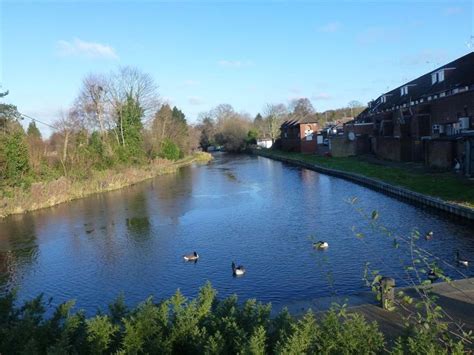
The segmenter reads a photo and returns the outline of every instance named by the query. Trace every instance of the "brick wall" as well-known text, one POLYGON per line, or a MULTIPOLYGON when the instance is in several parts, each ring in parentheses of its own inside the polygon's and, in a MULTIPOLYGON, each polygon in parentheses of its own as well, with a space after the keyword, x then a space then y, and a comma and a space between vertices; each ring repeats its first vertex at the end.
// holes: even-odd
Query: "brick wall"
POLYGON ((354 141, 350 141, 344 136, 335 136, 337 137, 332 137, 330 138, 331 142, 331 152, 332 156, 337 157, 343 157, 352 156, 356 155, 356 142, 354 141))
POLYGON ((455 143, 454 141, 438 140, 432 140, 425 143, 425 164, 430 167, 435 168, 444 169, 448 169, 452 168, 453 164, 453 151, 455 143))

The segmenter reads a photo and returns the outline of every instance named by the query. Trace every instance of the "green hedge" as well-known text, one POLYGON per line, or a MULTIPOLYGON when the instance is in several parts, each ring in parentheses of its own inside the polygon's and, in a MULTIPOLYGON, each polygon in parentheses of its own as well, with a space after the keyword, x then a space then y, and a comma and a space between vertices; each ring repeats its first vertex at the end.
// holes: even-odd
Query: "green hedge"
MULTIPOLYGON (((151 297, 133 309, 128 309, 122 297, 109 306, 108 314, 100 313, 88 319, 83 312, 72 312, 74 302, 67 302, 57 307, 51 317, 45 317, 47 305, 41 296, 19 307, 15 307, 15 298, 12 294, 0 299, 0 354, 26 353, 35 354, 178 354, 308 354, 316 353, 333 354, 373 354, 388 350, 382 334, 375 323, 368 324, 361 315, 348 313, 344 307, 334 307, 319 318, 309 312, 299 319, 294 318, 285 310, 275 317, 270 317, 271 306, 250 300, 240 305, 235 295, 220 301, 216 297, 216 292, 209 283, 202 287, 196 299, 187 300, 179 291, 169 299, 155 303, 151 297)), ((420 341, 407 335, 392 350, 397 353, 422 351, 427 343, 435 353, 443 352, 443 348, 432 339, 420 341), (411 348, 407 346, 410 340, 417 346, 411 348)))

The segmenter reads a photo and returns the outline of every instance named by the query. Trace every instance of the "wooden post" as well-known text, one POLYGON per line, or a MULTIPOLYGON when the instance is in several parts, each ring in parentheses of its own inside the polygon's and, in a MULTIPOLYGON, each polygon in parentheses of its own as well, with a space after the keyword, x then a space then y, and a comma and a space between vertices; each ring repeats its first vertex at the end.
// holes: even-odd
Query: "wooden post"
POLYGON ((393 278, 387 277, 382 277, 381 281, 380 282, 381 304, 382 308, 386 310, 393 310, 394 305, 395 289, 395 281, 393 278))

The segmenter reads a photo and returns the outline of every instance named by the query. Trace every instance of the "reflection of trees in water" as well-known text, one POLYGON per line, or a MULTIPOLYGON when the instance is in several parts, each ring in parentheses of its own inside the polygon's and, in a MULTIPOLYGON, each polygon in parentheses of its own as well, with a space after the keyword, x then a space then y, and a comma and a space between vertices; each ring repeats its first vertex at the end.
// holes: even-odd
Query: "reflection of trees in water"
POLYGON ((153 189, 157 197, 156 204, 159 219, 166 218, 170 218, 173 224, 179 224, 179 218, 192 208, 192 192, 193 184, 198 183, 192 180, 199 178, 199 174, 193 174, 193 169, 190 167, 185 167, 180 169, 174 174, 163 175, 155 179, 153 183, 153 189))
POLYGON ((128 215, 129 215, 126 219, 126 226, 129 233, 132 238, 136 241, 144 241, 150 238, 150 225, 148 207, 147 203, 147 199, 145 194, 142 189, 140 192, 133 196, 133 197, 128 203, 128 215))
POLYGON ((34 218, 31 214, 26 214, 8 217, 0 222, 0 291, 5 291, 14 286, 21 275, 21 269, 34 263, 37 259, 38 247, 36 240, 36 230, 34 218))

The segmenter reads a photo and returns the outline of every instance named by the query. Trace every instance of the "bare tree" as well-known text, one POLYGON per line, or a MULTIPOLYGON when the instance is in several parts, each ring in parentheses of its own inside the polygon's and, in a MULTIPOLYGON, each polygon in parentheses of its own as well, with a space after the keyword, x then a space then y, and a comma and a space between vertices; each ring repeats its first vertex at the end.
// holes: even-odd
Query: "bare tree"
POLYGON ((60 117, 53 125, 57 131, 63 138, 63 144, 62 153, 60 159, 64 171, 64 175, 67 176, 66 162, 68 157, 68 148, 71 136, 74 131, 78 131, 83 127, 83 123, 81 119, 78 111, 73 108, 66 112, 61 110, 60 117))
POLYGON ((296 119, 304 121, 315 120, 315 115, 316 111, 308 98, 302 98, 294 100, 290 103, 291 114, 295 120, 296 119))
POLYGON ((348 107, 350 108, 351 113, 351 117, 354 117, 354 113, 356 112, 360 113, 364 107, 364 106, 361 102, 356 100, 353 100, 348 103, 348 107))
POLYGON ((288 113, 286 106, 283 104, 267 104, 264 109, 264 119, 265 125, 268 129, 268 133, 273 143, 280 135, 280 127, 283 122, 287 117, 288 113))
POLYGON ((125 143, 124 136, 122 115, 122 111, 124 104, 128 98, 133 99, 140 107, 143 111, 146 122, 158 108, 159 103, 159 99, 156 86, 151 76, 135 68, 129 67, 121 67, 119 71, 110 75, 107 86, 108 98, 113 114, 116 119, 116 132, 117 140, 125 143))
POLYGON ((101 135, 103 137, 107 135, 107 114, 107 99, 108 91, 107 79, 103 75, 89 74, 83 79, 82 86, 78 97, 75 103, 76 109, 85 116, 85 118, 93 129, 98 128, 101 135))

